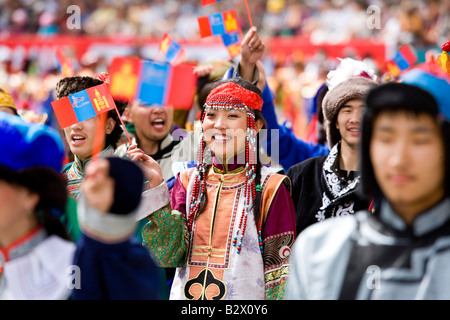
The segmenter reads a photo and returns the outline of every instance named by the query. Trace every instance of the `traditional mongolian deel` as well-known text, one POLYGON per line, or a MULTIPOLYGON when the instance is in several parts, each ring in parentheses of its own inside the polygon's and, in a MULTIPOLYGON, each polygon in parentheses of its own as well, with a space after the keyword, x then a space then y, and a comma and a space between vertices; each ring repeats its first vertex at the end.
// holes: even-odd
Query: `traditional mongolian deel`
POLYGON ((264 167, 262 173, 263 208, 262 213, 262 234, 263 250, 261 254, 260 241, 253 215, 249 213, 245 236, 242 240, 242 251, 238 254, 238 247, 233 245, 234 236, 239 228, 238 223, 245 214, 243 210, 245 200, 244 191, 246 175, 243 166, 225 174, 213 166, 208 175, 207 184, 208 205, 204 212, 194 220, 191 233, 187 230, 185 209, 189 207, 189 201, 195 180, 188 175, 198 174, 192 169, 183 171, 171 191, 172 203, 179 203, 178 207, 165 206, 149 216, 149 222, 143 230, 144 245, 150 249, 154 258, 164 267, 178 267, 171 291, 170 299, 279 299, 284 294, 284 286, 289 269, 288 258, 295 239, 295 233, 292 229, 292 218, 288 214, 287 201, 280 195, 289 196, 284 184, 288 181, 285 176, 274 174, 264 167), (273 224, 275 210, 279 224, 273 224), (277 190, 280 196, 276 197, 277 190))
MULTIPOLYGON (((259 94, 228 80, 213 89, 207 97, 204 109, 208 110, 237 111, 246 114, 247 130, 244 150, 223 161, 213 154, 208 152, 204 139, 203 126, 200 142, 197 167, 182 171, 178 175, 170 194, 164 183, 154 191, 155 198, 154 203, 165 197, 168 205, 155 207, 152 213, 147 217, 149 221, 143 230, 143 243, 162 267, 177 267, 170 295, 171 299, 209 299, 213 300, 228 299, 282 299, 284 294, 284 286, 288 273, 288 259, 291 248, 296 238, 294 206, 290 197, 290 181, 286 176, 275 173, 259 164, 257 151, 256 110, 260 111, 263 103, 259 94)), ((206 110, 202 115, 202 124, 205 119, 206 110)))
MULTIPOLYGON (((78 199, 81 191, 80 188, 82 181, 83 181, 85 169, 87 165, 92 159, 92 157, 84 161, 80 160, 77 155, 74 155, 74 161, 67 164, 63 167, 62 172, 64 177, 67 181, 67 189, 70 195, 76 199, 78 199)), ((102 150, 99 156, 104 157, 110 156, 114 153, 114 149, 110 146, 109 146, 102 150)))
POLYGON ((292 263, 296 266, 289 275, 293 285, 288 285, 288 298, 321 300, 326 299, 381 299, 385 300, 398 299, 403 300, 450 299, 447 267, 450 260, 450 199, 448 197, 438 205, 418 217, 411 226, 407 226, 400 216, 394 212, 387 202, 382 202, 380 215, 375 215, 367 211, 362 211, 342 219, 330 220, 306 230, 299 238, 299 242, 295 244, 294 251, 299 250, 292 263), (303 281, 307 279, 316 279, 317 281, 303 281))
POLYGON ((311 158, 293 166, 288 170, 287 175, 291 178, 293 191, 292 196, 294 202, 297 206, 297 233, 301 232, 310 225, 332 217, 340 217, 355 213, 360 210, 367 209, 369 205, 365 200, 360 198, 357 193, 360 186, 360 173, 352 170, 349 175, 339 169, 339 163, 340 141, 331 150, 329 155, 311 158), (312 185, 315 187, 304 187, 307 185, 312 185))

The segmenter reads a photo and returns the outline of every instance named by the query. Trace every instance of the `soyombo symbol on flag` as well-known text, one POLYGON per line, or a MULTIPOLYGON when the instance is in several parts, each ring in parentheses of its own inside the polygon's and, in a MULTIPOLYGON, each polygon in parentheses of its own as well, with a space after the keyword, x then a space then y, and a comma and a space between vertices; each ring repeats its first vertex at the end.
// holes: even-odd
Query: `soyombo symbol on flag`
POLYGON ((91 118, 115 108, 115 104, 113 99, 110 94, 108 89, 105 84, 102 84, 73 94, 52 102, 52 106, 61 128, 64 128, 91 118))

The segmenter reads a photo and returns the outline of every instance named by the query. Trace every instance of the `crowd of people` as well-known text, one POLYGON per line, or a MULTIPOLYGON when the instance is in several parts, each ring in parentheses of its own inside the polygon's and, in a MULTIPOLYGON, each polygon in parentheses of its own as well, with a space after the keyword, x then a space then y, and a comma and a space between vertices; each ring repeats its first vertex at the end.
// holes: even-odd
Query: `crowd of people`
MULTIPOLYGON (((0 13, 0 35, 28 33, 36 33, 47 36, 49 35, 70 33, 95 35, 160 37, 169 32, 179 39, 191 39, 197 37, 197 17, 217 10, 236 9, 242 29, 246 30, 250 27, 244 2, 235 0, 221 1, 215 6, 202 7, 197 0, 170 1, 160 0, 138 0, 116 1, 112 0, 78 1, 19 1, 1 0, 0 5, 2 9, 0 13), (66 23, 68 15, 67 8, 72 5, 79 6, 81 15, 81 29, 68 29, 66 23)), ((382 34, 387 37, 399 37, 417 44, 438 44, 449 35, 449 1, 425 0, 390 1, 386 0, 360 0, 356 1, 338 0, 310 1, 276 0, 256 0, 247 2, 254 17, 254 24, 261 27, 261 35, 310 35, 318 41, 325 38, 338 42, 351 38, 377 37, 382 34), (372 30, 360 26, 366 25, 368 8, 372 5, 378 6, 382 12, 380 29, 372 30)))
MULTIPOLYGON (((272 0, 268 1, 248 1, 253 20, 253 25, 258 26, 258 32, 263 37, 305 37, 315 44, 326 43, 339 44, 354 39, 380 39, 386 46, 386 58, 391 57, 400 45, 409 44, 420 51, 437 48, 450 37, 450 2, 433 0, 377 1, 348 1, 342 0, 304 1, 272 0), (367 24, 373 13, 379 14, 379 26, 368 29, 367 24), (373 5, 380 11, 368 10, 373 5)), ((169 1, 104 1, 17 1, 1 0, 0 7, 0 38, 5 39, 23 35, 37 35, 45 38, 57 35, 102 36, 113 38, 160 39, 166 32, 179 41, 199 41, 197 20, 199 16, 229 9, 236 9, 240 28, 247 31, 250 26, 244 2, 229 0, 206 6, 199 5, 199 0, 169 1), (73 5, 79 6, 80 27, 72 29, 67 28, 67 21, 71 14, 66 9, 73 5)), ((297 136, 307 138, 310 115, 304 99, 316 91, 326 77, 327 72, 337 66, 336 58, 319 51, 314 57, 294 56, 280 60, 277 56, 266 56, 263 62, 270 84, 274 91, 279 114, 291 124, 297 136), (297 94, 303 90, 302 95, 297 94)), ((59 73, 56 60, 46 58, 53 53, 51 48, 27 52, 19 50, 8 51, 0 46, 0 80, 14 97, 19 110, 27 110, 27 117, 45 120, 49 115, 51 95, 59 73)), ((96 72, 107 71, 107 58, 94 51, 87 51, 78 61, 80 69, 87 69, 96 72)), ((346 52, 347 56, 365 60, 381 75, 386 67, 368 56, 355 56, 355 52, 346 52)))
MULTIPOLYGON (((0 192, 0 299, 109 299, 234 300, 361 299, 450 299, 445 268, 450 262, 450 78, 449 41, 442 45, 442 52, 404 71, 398 78, 381 76, 371 62, 345 57, 328 69, 323 78, 316 79, 311 101, 315 116, 307 138, 296 133, 277 111, 277 93, 263 63, 265 50, 264 33, 306 33, 308 23, 291 26, 288 16, 300 10, 305 21, 317 9, 321 20, 328 16, 324 10, 357 10, 358 5, 341 1, 307 2, 267 1, 267 14, 255 15, 278 30, 249 28, 241 43, 241 54, 235 63, 198 65, 193 69, 198 78, 194 102, 189 114, 168 106, 156 106, 113 98, 117 108, 62 128, 52 112, 52 102, 100 85, 110 88, 111 77, 108 73, 86 70, 71 76, 62 76, 57 69, 49 76, 41 108, 45 113, 30 115, 16 105, 18 94, 13 94, 0 82, 0 192), (180 136, 177 128, 186 126, 188 120, 192 121, 191 128, 180 136), (284 25, 268 22, 285 13, 284 25)), ((108 0, 83 4, 89 13, 83 20, 86 26, 101 27, 100 21, 89 21, 111 15, 100 11, 116 10, 119 17, 136 8, 168 10, 171 2, 153 1, 148 2, 130 1, 121 14, 108 0)), ((44 12, 37 2, 29 2, 28 12, 44 12)), ((32 19, 23 26, 25 31, 36 32, 32 19)), ((428 1, 430 12, 446 2, 428 1)), ((438 41, 430 33, 422 35, 421 41, 438 41)), ((6 1, 8 10, 17 12, 16 4, 6 1)), ((0 18, 0 22, 14 30, 8 21, 0 18)), ((50 7, 57 14, 59 2, 50 7)), ((439 9, 434 23, 442 20, 439 9)), ((263 2, 254 1, 253 6, 263 6, 263 2)), ((192 1, 183 1, 188 8, 192 1)))

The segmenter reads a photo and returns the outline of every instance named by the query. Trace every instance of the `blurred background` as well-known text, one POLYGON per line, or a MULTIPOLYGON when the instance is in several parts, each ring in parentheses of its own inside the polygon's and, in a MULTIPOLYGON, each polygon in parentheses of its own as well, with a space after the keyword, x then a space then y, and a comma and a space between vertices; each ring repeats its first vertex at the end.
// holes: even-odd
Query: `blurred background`
MULTIPOLYGON (((149 59, 155 59, 162 36, 167 33, 187 51, 187 61, 199 64, 230 59, 228 53, 221 40, 214 37, 200 38, 197 17, 232 9, 236 11, 240 27, 244 35, 250 27, 245 4, 243 0, 225 0, 203 7, 200 0, 88 0, 84 1, 0 0, 0 86, 13 95, 18 110, 30 110, 39 115, 49 112, 55 84, 61 76, 55 53, 56 47, 62 47, 66 56, 74 61, 77 74, 106 71, 113 57, 133 55, 149 59), (67 9, 75 5, 76 11, 67 9)), ((266 52, 263 61, 270 86, 276 94, 276 104, 282 118, 290 123, 298 136, 305 137, 311 108, 308 103, 323 83, 327 73, 339 63, 338 58, 351 57, 364 60, 382 77, 386 70, 385 62, 393 57, 401 45, 408 44, 414 48, 420 61, 424 61, 426 52, 439 52, 442 44, 450 39, 450 0, 364 1, 329 0, 248 0, 252 20, 266 44, 266 52)))

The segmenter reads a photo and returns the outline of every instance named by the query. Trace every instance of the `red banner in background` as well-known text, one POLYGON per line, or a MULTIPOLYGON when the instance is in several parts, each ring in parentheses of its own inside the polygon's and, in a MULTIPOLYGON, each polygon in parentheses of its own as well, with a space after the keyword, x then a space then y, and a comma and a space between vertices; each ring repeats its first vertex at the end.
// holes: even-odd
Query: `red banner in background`
MULTIPOLYGON (((153 48, 156 54, 162 39, 142 39, 138 41, 134 38, 78 36, 61 35, 57 36, 44 38, 36 35, 20 35, 0 40, 0 47, 5 46, 13 50, 19 46, 28 51, 32 48, 37 49, 45 47, 70 46, 74 51, 75 57, 79 62, 84 54, 89 51, 100 51, 105 55, 111 54, 110 59, 118 55, 125 55, 124 51, 128 50, 131 54, 137 48, 144 49, 153 48)), ((318 53, 320 50, 324 52, 330 57, 345 57, 350 53, 358 55, 362 59, 369 56, 380 65, 384 66, 386 59, 386 46, 382 41, 375 39, 355 39, 345 43, 335 44, 324 43, 320 44, 313 44, 308 37, 272 37, 265 40, 267 49, 266 54, 278 59, 287 59, 291 56, 299 53, 306 58, 311 57, 318 53)), ((204 56, 211 60, 216 60, 225 57, 229 55, 220 38, 210 37, 211 38, 201 39, 194 41, 180 41, 179 44, 183 46, 187 53, 187 60, 192 59, 191 53, 195 51, 196 53, 205 49, 208 54, 204 56), (223 54, 223 57, 217 57, 217 54, 223 54)), ((150 59, 155 57, 144 57, 150 59)))

